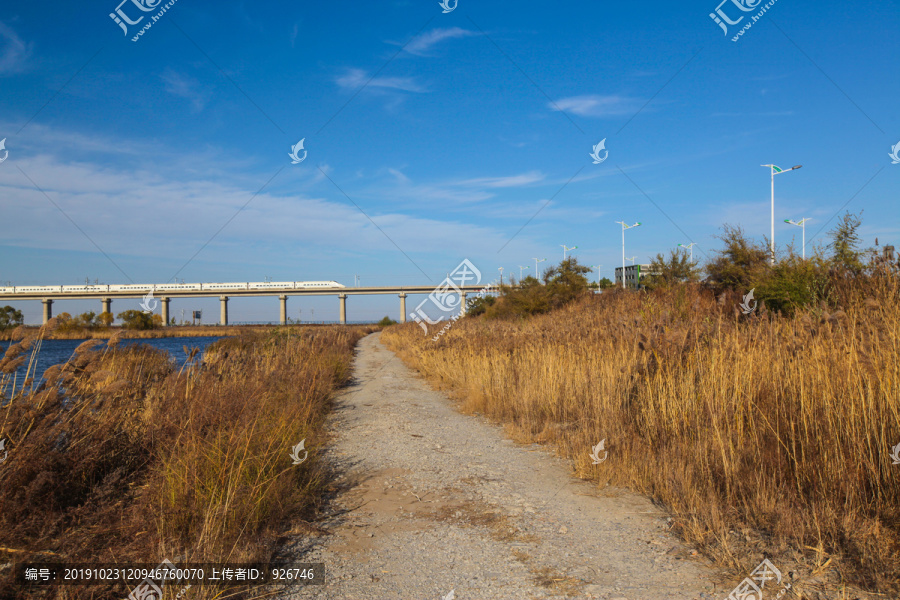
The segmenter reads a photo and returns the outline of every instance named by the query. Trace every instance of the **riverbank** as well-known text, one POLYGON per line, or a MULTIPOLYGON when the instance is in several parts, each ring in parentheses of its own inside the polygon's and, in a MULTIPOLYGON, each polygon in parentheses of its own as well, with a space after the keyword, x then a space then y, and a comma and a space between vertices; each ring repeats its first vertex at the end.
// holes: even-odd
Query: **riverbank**
MULTIPOLYGON (((281 538, 289 531, 300 534, 331 477, 317 455, 327 439, 322 426, 334 393, 348 381, 355 343, 376 327, 269 327, 256 332, 236 327, 242 334, 212 343, 201 359, 192 350, 189 363, 178 367, 164 351, 140 345, 119 343, 120 339, 84 341, 65 364, 51 367, 42 374, 47 384, 17 390, 11 376, 22 363, 34 364, 43 340, 22 327, 0 363, 0 396, 7 392, 10 401, 0 408, 0 439, 5 442, 0 488, 0 598, 120 599, 129 592, 116 584, 99 584, 38 590, 13 582, 12 561, 37 562, 49 558, 70 564, 161 564, 165 558, 177 563, 271 563, 281 538)), ((224 591, 208 585, 191 589, 192 598, 211 598, 224 591)), ((211 328, 221 335, 226 328, 211 328)), ((31 371, 26 378, 41 376, 31 371)))
MULTIPOLYGON (((105 340, 117 335, 121 339, 151 339, 169 337, 220 337, 263 333, 279 328, 283 328, 287 330, 307 328, 319 328, 328 327, 332 325, 310 324, 294 324, 290 325, 231 325, 171 326, 148 330, 131 330, 116 326, 94 329, 78 329, 63 331, 57 329, 46 333, 43 339, 92 339, 105 340)), ((0 341, 11 341, 13 329, 0 332, 0 341)), ((25 326, 25 331, 36 335, 40 331, 40 326, 25 326)))

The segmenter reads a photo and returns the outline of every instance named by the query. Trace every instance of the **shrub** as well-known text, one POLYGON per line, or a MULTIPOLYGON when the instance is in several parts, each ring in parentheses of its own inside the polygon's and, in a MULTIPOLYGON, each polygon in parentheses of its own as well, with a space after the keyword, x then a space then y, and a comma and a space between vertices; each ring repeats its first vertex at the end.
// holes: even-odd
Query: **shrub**
POLYGON ((820 254, 805 261, 791 251, 787 257, 776 263, 765 280, 756 285, 755 297, 764 302, 767 308, 791 316, 802 306, 813 306, 829 297, 828 263, 820 254))
POLYGON ((386 316, 376 324, 379 326, 384 327, 397 324, 397 321, 396 321, 392 319, 387 316, 386 316))
POLYGON ((494 305, 497 299, 495 296, 485 295, 484 296, 472 298, 467 300, 466 312, 466 316, 472 317, 484 314, 488 309, 490 307, 494 305))
MULTIPOLYGON (((123 322, 123 329, 142 330, 152 329, 157 325, 149 314, 136 310, 127 310, 118 314, 117 318, 123 322)), ((152 315, 157 317, 159 315, 152 315)))
POLYGON ((699 269, 696 268, 697 262, 691 262, 687 251, 679 250, 671 250, 668 261, 660 252, 651 263, 649 271, 654 274, 643 279, 642 285, 650 289, 669 286, 679 283, 698 281, 699 277, 699 269))
POLYGON ((725 243, 725 248, 717 252, 718 256, 709 263, 706 268, 709 277, 709 281, 718 293, 728 290, 746 291, 750 289, 763 280, 769 268, 770 253, 768 248, 762 244, 747 239, 743 230, 739 227, 734 227, 726 224, 723 228, 723 234, 717 237, 725 243))
POLYGON ((475 316, 483 314, 488 318, 514 318, 540 314, 564 306, 588 291, 589 287, 585 274, 591 272, 591 268, 578 264, 576 257, 571 257, 544 272, 543 283, 531 275, 525 278, 516 286, 501 286, 499 290, 499 298, 486 297, 473 300, 468 306, 472 308, 468 314, 475 316))
POLYGON ((8 305, 0 308, 0 330, 16 327, 23 324, 23 315, 21 311, 8 305))

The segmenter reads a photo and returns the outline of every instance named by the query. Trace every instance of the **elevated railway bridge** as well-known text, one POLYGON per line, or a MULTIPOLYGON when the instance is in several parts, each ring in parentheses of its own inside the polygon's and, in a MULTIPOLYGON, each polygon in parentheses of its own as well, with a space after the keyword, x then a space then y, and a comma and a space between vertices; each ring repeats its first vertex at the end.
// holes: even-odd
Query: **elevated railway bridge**
POLYGON ((52 305, 63 300, 100 299, 103 312, 112 312, 111 307, 113 300, 146 298, 149 293, 153 293, 152 300, 158 301, 164 326, 170 322, 169 302, 173 298, 220 297, 220 324, 228 325, 228 300, 233 297, 277 296, 280 302, 280 323, 287 324, 287 299, 291 296, 337 296, 340 302, 340 324, 347 324, 347 297, 353 295, 398 295, 400 302, 400 322, 407 322, 407 314, 414 319, 435 322, 429 318, 441 313, 447 317, 448 306, 455 308, 458 303, 460 315, 465 313, 467 295, 491 290, 490 286, 455 286, 451 289, 444 288, 443 292, 434 286, 377 286, 348 288, 336 283, 332 286, 301 287, 294 282, 282 284, 268 282, 264 284, 207 284, 131 285, 39 286, 0 287, 0 301, 39 300, 43 305, 43 323, 49 321, 53 314, 52 305), (438 298, 433 301, 441 306, 439 310, 430 309, 426 314, 421 303, 415 312, 407 313, 406 296, 423 294, 438 298), (446 298, 454 296, 459 300, 447 302, 446 298))

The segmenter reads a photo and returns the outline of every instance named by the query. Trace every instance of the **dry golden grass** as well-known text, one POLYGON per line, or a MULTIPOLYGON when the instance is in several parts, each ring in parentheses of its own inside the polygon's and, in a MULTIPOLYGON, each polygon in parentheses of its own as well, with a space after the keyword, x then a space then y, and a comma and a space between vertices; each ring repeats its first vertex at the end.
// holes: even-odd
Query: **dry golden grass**
POLYGON ((696 285, 647 294, 613 291, 525 321, 462 319, 435 343, 413 323, 385 329, 382 339, 435 384, 456 391, 465 411, 482 413, 504 424, 517 440, 555 443, 560 454, 571 458, 580 477, 628 486, 651 495, 669 508, 682 535, 736 573, 746 573, 758 564, 764 551, 779 556, 783 565, 828 566, 831 575, 873 590, 896 592, 900 587, 900 465, 892 465, 889 452, 900 440, 900 292, 896 278, 883 277, 836 288, 844 310, 809 310, 789 319, 769 314, 744 318, 736 309, 740 296, 716 298, 696 285), (605 437, 610 458, 595 466, 589 456, 591 447, 605 437))
MULTIPOLYGON (((0 468, 0 558, 36 562, 51 556, 69 563, 159 563, 164 558, 182 562, 268 562, 291 522, 315 510, 329 474, 316 458, 316 448, 325 441, 321 426, 334 390, 348 379, 354 345, 371 327, 334 327, 330 328, 288 328, 224 340, 210 346, 203 358, 179 370, 165 353, 145 346, 117 347, 117 339, 94 350, 95 339, 82 344, 67 364, 47 369, 47 385, 13 393, 0 374, 0 387, 12 399, 0 409, 0 439, 7 439, 8 458, 0 468), (294 466, 289 456, 292 447, 305 438, 310 458, 294 466)), ((49 598, 122 598, 128 590, 96 586, 55 588, 49 598)), ((0 598, 30 597, 13 583, 11 570, 0 571, 0 598)), ((214 597, 215 588, 193 586, 191 598, 214 597)), ((32 340, 32 348, 39 348, 40 338, 32 340)))

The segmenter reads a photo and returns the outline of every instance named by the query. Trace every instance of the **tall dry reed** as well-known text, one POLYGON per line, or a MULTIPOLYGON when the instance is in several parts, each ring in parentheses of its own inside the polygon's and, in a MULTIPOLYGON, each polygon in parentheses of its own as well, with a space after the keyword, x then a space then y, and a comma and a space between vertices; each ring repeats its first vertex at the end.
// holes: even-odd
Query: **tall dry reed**
MULTIPOLYGON (((200 361, 195 350, 186 348, 187 365, 174 362, 166 353, 146 346, 118 347, 118 337, 96 349, 97 339, 81 344, 67 363, 49 368, 40 388, 15 396, 0 409, 0 439, 7 438, 8 459, 0 466, 0 562, 54 560, 70 563, 160 563, 165 557, 178 562, 265 562, 271 559, 282 535, 303 533, 302 520, 315 509, 329 474, 315 454, 325 438, 321 426, 334 391, 348 379, 354 345, 371 327, 288 328, 223 340, 209 347, 200 361), (305 438, 309 456, 301 465, 292 465, 291 448, 305 438)), ((10 569, 0 572, 0 598, 123 598, 129 591, 119 586, 59 587, 46 596, 15 586, 10 569)), ((222 590, 193 586, 191 598, 213 597, 222 590)))
POLYGON ((526 321, 462 319, 435 343, 413 323, 388 329, 382 339, 433 382, 457 391, 465 411, 481 412, 505 424, 519 440, 550 442, 573 461, 578 475, 601 482, 625 485, 649 494, 670 509, 683 536, 738 573, 746 573, 759 563, 764 552, 780 556, 783 563, 830 569, 830 575, 877 591, 896 592, 900 587, 900 465, 893 465, 888 453, 900 440, 900 292, 896 278, 880 277, 842 291, 843 310, 820 308, 785 318, 766 313, 746 317, 737 310, 740 295, 716 297, 696 286, 682 287, 648 294, 614 291, 526 321), (590 447, 606 437, 609 459, 596 466, 589 457, 590 447))

